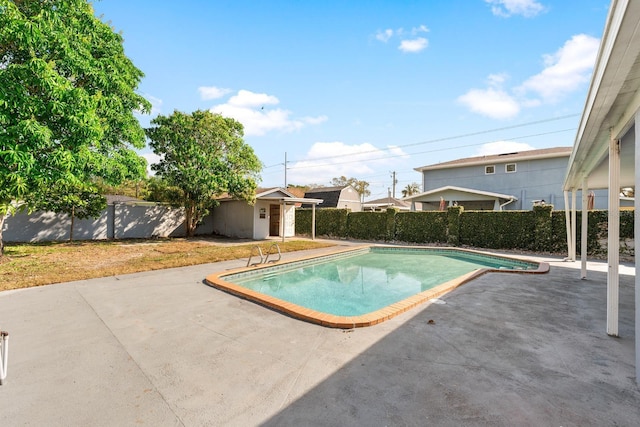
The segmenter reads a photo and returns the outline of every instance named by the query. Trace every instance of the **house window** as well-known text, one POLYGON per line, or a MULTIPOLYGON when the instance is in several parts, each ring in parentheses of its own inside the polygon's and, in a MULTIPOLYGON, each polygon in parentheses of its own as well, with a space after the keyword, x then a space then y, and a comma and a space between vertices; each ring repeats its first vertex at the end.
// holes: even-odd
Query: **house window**
POLYGON ((508 173, 515 173, 516 171, 516 163, 509 163, 505 165, 505 172, 508 173))
POLYGON ((485 166, 485 174, 494 174, 495 172, 495 166, 493 165, 489 166, 485 166))

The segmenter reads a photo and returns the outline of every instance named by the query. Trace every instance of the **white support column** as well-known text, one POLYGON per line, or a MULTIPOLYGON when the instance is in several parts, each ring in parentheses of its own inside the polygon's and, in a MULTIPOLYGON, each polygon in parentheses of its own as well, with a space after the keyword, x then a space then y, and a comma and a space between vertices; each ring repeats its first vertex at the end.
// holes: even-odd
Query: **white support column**
POLYGON ((607 300, 607 334, 613 336, 618 336, 618 317, 619 295, 619 214, 620 168, 620 153, 619 140, 612 137, 609 142, 609 165, 608 206, 608 247, 607 300))
POLYGON ((571 222, 572 248, 571 261, 575 262, 576 258, 577 234, 576 214, 577 208, 577 189, 573 187, 572 192, 572 200, 571 198, 572 207, 571 216, 571 222))
POLYGON ((587 253, 588 219, 588 183, 586 177, 582 183, 582 190, 581 213, 581 257, 580 255, 581 263, 581 279, 587 279, 587 253))
POLYGON ((279 206, 280 206, 280 230, 282 242, 285 242, 285 224, 286 206, 284 201, 282 201, 279 206))
MULTIPOLYGON (((636 273, 635 280, 635 354, 636 382, 640 386, 640 277, 636 273)), ((640 122, 640 110, 636 112, 634 125, 635 129, 635 175, 634 180, 636 189, 640 188, 640 129, 638 125, 640 122)), ((634 225, 634 238, 635 242, 640 242, 640 216, 637 214, 640 210, 640 197, 635 197, 634 208, 635 206, 634 225)), ((640 257, 635 256, 635 264, 636 272, 640 272, 640 257)))
POLYGON ((571 260, 572 247, 573 243, 573 239, 571 234, 570 213, 570 208, 569 204, 568 191, 565 189, 564 194, 565 214, 566 224, 567 248, 567 256, 566 260, 571 260))

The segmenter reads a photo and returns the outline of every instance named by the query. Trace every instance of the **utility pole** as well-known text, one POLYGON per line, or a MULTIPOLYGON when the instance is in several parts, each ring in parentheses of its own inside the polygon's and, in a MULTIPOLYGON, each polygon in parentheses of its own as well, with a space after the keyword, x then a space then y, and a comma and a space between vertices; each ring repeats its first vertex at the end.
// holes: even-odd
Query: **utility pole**
POLYGON ((287 187, 287 154, 285 151, 284 168, 284 188, 286 191, 287 187))
POLYGON ((392 194, 394 199, 395 199, 396 189, 396 183, 398 182, 396 178, 396 172, 394 171, 390 173, 392 173, 392 187, 393 189, 392 194))

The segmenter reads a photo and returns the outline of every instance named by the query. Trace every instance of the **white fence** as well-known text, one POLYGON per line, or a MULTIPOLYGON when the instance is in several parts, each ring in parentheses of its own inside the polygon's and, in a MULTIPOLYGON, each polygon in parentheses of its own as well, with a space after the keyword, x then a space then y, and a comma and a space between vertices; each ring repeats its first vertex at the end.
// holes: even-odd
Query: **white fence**
MULTIPOLYGON (((140 204, 127 202, 108 205, 99 217, 94 219, 74 219, 73 234, 73 240, 92 240, 164 237, 178 237, 186 235, 184 208, 173 208, 165 205, 144 203, 140 204)), ((29 242, 60 241, 69 240, 71 229, 71 217, 66 214, 56 214, 52 212, 36 212, 32 214, 19 213, 6 218, 3 230, 3 241, 8 242, 29 242)), ((196 234, 211 234, 213 228, 206 217, 204 222, 196 230, 196 234)))

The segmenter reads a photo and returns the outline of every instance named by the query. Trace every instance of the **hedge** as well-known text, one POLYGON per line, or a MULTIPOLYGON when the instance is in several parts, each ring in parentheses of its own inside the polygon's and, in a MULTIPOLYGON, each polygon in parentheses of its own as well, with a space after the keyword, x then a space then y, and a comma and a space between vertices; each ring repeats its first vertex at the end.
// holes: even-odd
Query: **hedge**
POLYGON ((460 217, 459 241, 460 245, 496 249, 517 249, 534 250, 535 244, 535 227, 533 211, 465 211, 460 217))
POLYGON ((415 243, 447 243, 447 212, 437 211, 425 211, 423 212, 401 212, 396 214, 395 219, 395 235, 393 240, 415 243))
POLYGON ((352 212, 348 214, 347 229, 347 236, 350 238, 366 240, 387 240, 387 216, 385 212, 352 212))
MULTIPOLYGON (((460 207, 450 207, 445 211, 399 212, 391 208, 385 212, 351 212, 346 209, 316 209, 316 235, 337 238, 348 238, 378 241, 392 241, 427 244, 448 244, 494 249, 516 249, 559 253, 567 251, 566 234, 566 220, 564 211, 553 211, 553 205, 537 206, 531 211, 465 211, 460 207)), ((608 211, 604 210, 589 211, 589 227, 587 233, 587 251, 590 256, 606 255, 608 211)), ((633 244, 627 245, 627 241, 634 239, 634 210, 620 211, 620 226, 621 254, 634 255, 633 244)), ((312 209, 296 209, 296 235, 311 235, 312 209)), ((576 214, 577 249, 579 253, 581 236, 581 211, 576 214)))

